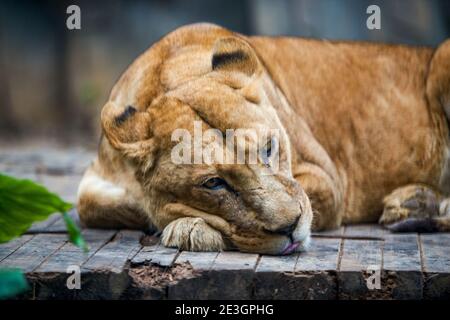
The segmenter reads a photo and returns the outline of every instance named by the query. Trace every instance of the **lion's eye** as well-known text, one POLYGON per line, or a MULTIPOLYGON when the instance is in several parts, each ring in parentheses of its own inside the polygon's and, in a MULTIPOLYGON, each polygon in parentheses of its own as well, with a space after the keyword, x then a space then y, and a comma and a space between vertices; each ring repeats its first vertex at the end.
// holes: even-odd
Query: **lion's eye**
POLYGON ((217 190, 225 188, 227 185, 227 183, 223 179, 215 177, 216 178, 211 178, 209 179, 205 182, 203 184, 204 187, 213 190, 217 190))
POLYGON ((271 153, 272 149, 271 144, 267 147, 266 152, 266 154, 269 159, 271 157, 271 153))
POLYGON ((272 138, 272 139, 268 141, 266 145, 262 148, 261 152, 261 156, 263 161, 265 164, 269 164, 270 161, 268 160, 271 158, 272 154, 276 152, 276 149, 277 147, 275 138, 272 138))

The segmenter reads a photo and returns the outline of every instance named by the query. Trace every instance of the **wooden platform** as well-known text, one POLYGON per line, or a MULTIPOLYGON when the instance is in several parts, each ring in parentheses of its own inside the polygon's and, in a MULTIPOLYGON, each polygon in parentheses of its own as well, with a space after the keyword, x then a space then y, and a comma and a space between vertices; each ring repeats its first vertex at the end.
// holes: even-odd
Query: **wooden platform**
MULTIPOLYGON (((90 247, 89 253, 85 254, 68 242, 64 224, 59 214, 54 214, 46 221, 36 224, 23 236, 0 246, 0 267, 19 267, 25 271, 33 289, 20 298, 36 299, 252 299, 450 299, 450 234, 405 234, 393 235, 375 225, 361 225, 342 228, 338 230, 314 235, 311 249, 305 253, 286 256, 271 256, 234 252, 189 252, 161 246, 157 237, 145 235, 141 232, 126 230, 104 230, 84 229, 83 234, 90 247), (67 273, 68 267, 78 267, 80 271, 81 289, 67 289, 66 282, 71 273, 67 273)), ((5 151, 3 147, 0 156, 0 171, 37 180, 63 195, 68 201, 74 201, 77 186, 84 167, 88 164, 92 154, 81 150, 58 150, 13 149, 5 151)), ((77 220, 76 211, 70 213, 77 220)))

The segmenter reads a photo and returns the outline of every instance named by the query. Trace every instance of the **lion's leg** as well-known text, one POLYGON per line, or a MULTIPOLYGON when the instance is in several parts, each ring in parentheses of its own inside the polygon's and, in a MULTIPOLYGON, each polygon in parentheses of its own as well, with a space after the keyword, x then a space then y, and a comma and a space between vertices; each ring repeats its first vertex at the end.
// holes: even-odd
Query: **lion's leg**
POLYGON ((394 190, 393 192, 384 198, 384 209, 379 221, 380 224, 384 225, 393 232, 430 232, 445 231, 450 229, 450 198, 444 198, 439 192, 428 186, 421 184, 411 184, 394 190))
POLYGON ((109 179, 102 175, 97 160, 86 170, 79 187, 78 194, 77 207, 81 222, 85 227, 102 228, 125 228, 145 230, 146 231, 154 229, 147 214, 143 210, 139 208, 131 193, 123 186, 114 183, 109 179))
POLYGON ((342 216, 340 208, 341 197, 334 181, 319 167, 311 164, 304 164, 295 171, 299 173, 294 176, 304 190, 310 200, 314 215, 312 225, 312 230, 317 231, 335 229, 341 226, 342 216))

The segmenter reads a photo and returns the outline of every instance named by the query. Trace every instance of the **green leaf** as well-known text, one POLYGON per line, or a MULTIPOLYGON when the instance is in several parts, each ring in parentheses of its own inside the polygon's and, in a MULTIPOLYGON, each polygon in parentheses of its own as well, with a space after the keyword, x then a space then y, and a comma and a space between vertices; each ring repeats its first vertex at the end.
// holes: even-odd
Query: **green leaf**
MULTIPOLYGON (((57 212, 62 213, 69 235, 69 240, 86 252, 88 248, 81 234, 79 229, 67 213, 72 207, 72 205, 64 201, 57 195, 48 191, 45 187, 37 184, 30 180, 20 180, 6 175, 0 174, 0 243, 6 242, 28 230, 33 222, 44 220, 51 214, 57 212)), ((28 284, 22 272, 17 269, 0 269, 0 299, 8 298, 20 293, 28 288, 28 284)))
POLYGON ((72 208, 72 205, 64 201, 57 195, 48 191, 45 187, 37 184, 30 180, 21 180, 8 176, 0 174, 0 243, 6 242, 28 230, 33 222, 44 220, 51 214, 57 212, 62 213, 69 235, 69 240, 86 252, 88 248, 79 230, 66 211, 72 208))
POLYGON ((44 187, 37 184, 30 180, 21 180, 1 174, 0 175, 0 243, 6 242, 26 231, 30 227, 33 222, 44 220, 51 214, 55 212, 65 212, 73 206, 65 202, 55 194, 50 192, 44 187))
POLYGON ((12 297, 29 289, 28 284, 24 275, 19 269, 0 269, 0 299, 6 299, 12 297))
POLYGON ((69 234, 69 238, 71 242, 80 248, 85 252, 86 252, 90 251, 86 243, 83 238, 79 229, 70 217, 65 211, 63 214, 63 217, 69 234))

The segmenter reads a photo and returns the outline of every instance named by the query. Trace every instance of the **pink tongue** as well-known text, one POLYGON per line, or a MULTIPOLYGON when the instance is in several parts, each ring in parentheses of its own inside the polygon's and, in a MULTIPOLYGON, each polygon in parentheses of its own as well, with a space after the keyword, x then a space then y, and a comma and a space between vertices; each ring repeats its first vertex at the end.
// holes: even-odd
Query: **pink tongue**
POLYGON ((290 254, 301 244, 298 242, 294 242, 289 245, 288 246, 282 253, 284 255, 290 254))

